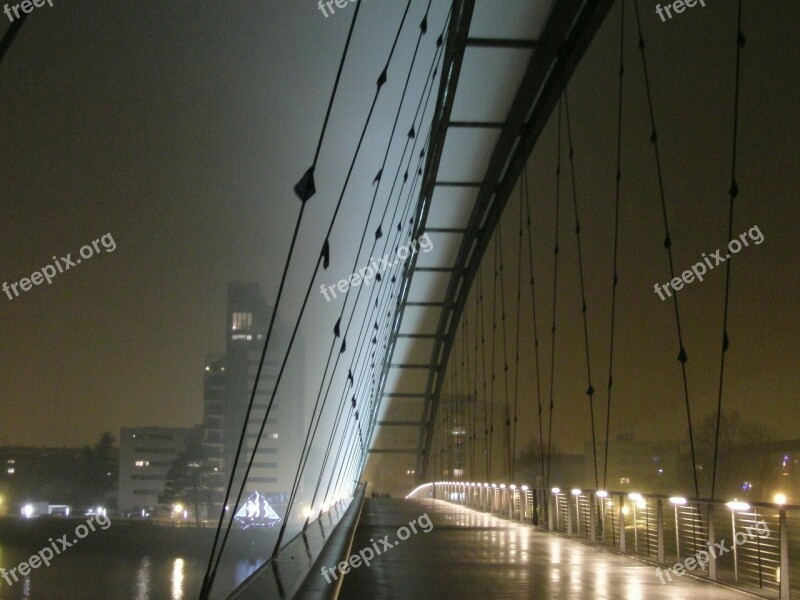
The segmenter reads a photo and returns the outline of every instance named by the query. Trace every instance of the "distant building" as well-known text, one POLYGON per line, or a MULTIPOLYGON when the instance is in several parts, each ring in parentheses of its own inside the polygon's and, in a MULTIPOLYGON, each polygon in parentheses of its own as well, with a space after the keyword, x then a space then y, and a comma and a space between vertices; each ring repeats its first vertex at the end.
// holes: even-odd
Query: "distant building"
POLYGON ((120 438, 119 494, 118 501, 120 511, 137 511, 159 506, 158 496, 164 492, 167 475, 178 454, 185 449, 185 440, 192 428, 140 427, 138 428, 122 428, 120 438))
MULTIPOLYGON (((229 283, 226 322, 226 351, 223 357, 207 356, 204 377, 204 448, 215 475, 212 481, 213 512, 219 511, 234 460, 267 333, 271 313, 257 283, 229 283)), ((272 502, 280 504, 290 492, 297 468, 304 437, 303 407, 304 403, 302 374, 303 356, 303 340, 299 335, 294 344, 289 365, 284 374, 247 481, 243 498, 254 492, 259 492, 272 502)), ((289 338, 287 329, 276 324, 261 375, 237 473, 242 474, 251 455, 272 394, 289 338)), ((242 479, 236 479, 234 488, 237 492, 242 479)))
POLYGON ((63 503, 71 503, 73 499, 63 482, 82 467, 82 448, 66 448, 11 446, 0 446, 0 495, 4 499, 0 504, 0 515, 16 513, 16 505, 24 502, 39 501, 47 501, 63 503))
MULTIPOLYGON (((650 493, 674 493, 683 476, 684 466, 681 454, 680 442, 672 440, 634 440, 631 435, 621 434, 608 443, 608 465, 607 486, 609 490, 628 491, 636 491, 650 493)), ((585 465, 584 470, 584 481, 586 487, 594 488, 595 481, 594 477, 593 450, 591 444, 587 443, 584 450, 585 465)), ((602 487, 605 442, 597 441, 597 465, 600 481, 602 487)))

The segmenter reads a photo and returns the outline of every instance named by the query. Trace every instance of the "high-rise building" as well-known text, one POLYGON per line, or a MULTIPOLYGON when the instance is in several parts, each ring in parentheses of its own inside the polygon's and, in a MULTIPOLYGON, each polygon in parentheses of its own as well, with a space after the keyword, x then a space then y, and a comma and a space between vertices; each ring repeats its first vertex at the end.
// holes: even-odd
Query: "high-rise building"
MULTIPOLYGON (((226 323, 226 351, 223 357, 207 356, 204 380, 204 449, 214 473, 212 484, 213 511, 220 509, 235 457, 266 337, 271 313, 256 283, 238 282, 229 284, 226 323)), ((290 366, 286 369, 258 445, 258 449, 246 482, 244 498, 256 491, 277 504, 281 504, 290 492, 299 460, 303 437, 303 383, 302 374, 303 354, 302 339, 298 336, 292 349, 290 366)), ((276 324, 260 376, 234 483, 234 497, 256 443, 276 383, 282 360, 288 345, 289 333, 286 328, 276 324)))

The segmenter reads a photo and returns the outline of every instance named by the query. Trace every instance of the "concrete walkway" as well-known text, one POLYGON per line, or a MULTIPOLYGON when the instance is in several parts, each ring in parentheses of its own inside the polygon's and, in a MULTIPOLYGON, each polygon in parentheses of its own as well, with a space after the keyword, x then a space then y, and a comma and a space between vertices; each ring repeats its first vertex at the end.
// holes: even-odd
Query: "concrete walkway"
POLYGON ((340 598, 346 600, 537 599, 636 600, 684 599, 701 600, 740 600, 751 596, 687 577, 662 585, 656 575, 654 567, 628 557, 458 506, 431 500, 366 499, 350 555, 367 548, 381 551, 368 568, 363 564, 344 575, 340 598), (418 533, 411 533, 406 541, 398 541, 398 529, 413 521, 418 533), (386 549, 380 539, 387 535, 392 548, 386 549), (431 518, 432 530, 424 515, 431 518))

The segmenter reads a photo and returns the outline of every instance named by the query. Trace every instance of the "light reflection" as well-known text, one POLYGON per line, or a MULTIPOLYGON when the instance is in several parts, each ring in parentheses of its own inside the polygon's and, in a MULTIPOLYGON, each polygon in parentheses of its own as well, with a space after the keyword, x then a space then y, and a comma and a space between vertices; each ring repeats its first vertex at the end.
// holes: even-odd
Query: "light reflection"
POLYGON ((136 600, 150 600, 151 582, 151 566, 149 557, 145 556, 142 560, 136 576, 136 600))
POLYGON ((173 564, 173 568, 171 580, 172 588, 172 600, 183 600, 184 596, 184 560, 181 558, 176 558, 173 564))

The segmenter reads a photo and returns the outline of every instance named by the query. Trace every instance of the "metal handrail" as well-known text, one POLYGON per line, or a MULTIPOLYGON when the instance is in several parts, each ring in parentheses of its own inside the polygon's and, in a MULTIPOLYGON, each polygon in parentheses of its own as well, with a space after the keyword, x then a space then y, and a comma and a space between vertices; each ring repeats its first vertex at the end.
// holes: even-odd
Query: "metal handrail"
POLYGON ((649 561, 658 567, 654 575, 665 584, 686 573, 768 598, 790 599, 792 591, 800 595, 800 586, 791 584, 799 580, 800 536, 791 537, 788 522, 800 524, 800 506, 760 502, 751 503, 614 491, 542 489, 524 485, 457 481, 424 484, 409 494, 409 498, 435 498, 501 517, 532 524, 544 530, 561 534, 649 561))

